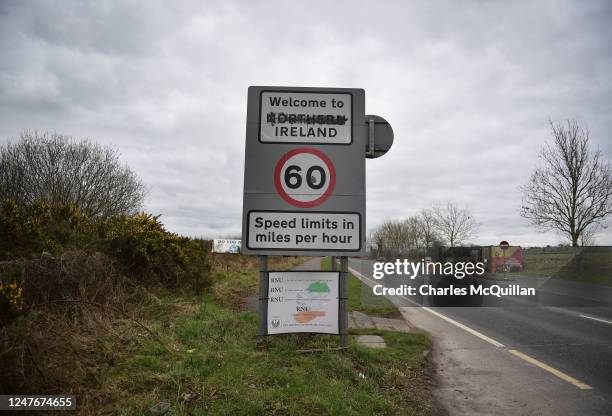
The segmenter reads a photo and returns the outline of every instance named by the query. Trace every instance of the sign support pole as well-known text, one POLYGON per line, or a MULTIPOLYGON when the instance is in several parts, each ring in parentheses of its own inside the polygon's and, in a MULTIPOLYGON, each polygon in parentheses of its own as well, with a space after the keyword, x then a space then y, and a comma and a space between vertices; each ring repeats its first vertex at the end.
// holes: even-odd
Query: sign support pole
POLYGON ((337 260, 336 256, 331 256, 331 271, 337 271, 337 260))
POLYGON ((259 323, 258 334, 260 343, 265 343, 267 333, 268 309, 268 289, 269 284, 268 271, 268 256, 263 255, 259 257, 260 270, 259 277, 259 323))
POLYGON ((348 256, 341 256, 340 259, 339 288, 339 322, 340 344, 340 348, 348 348, 348 308, 347 310, 348 302, 348 256))

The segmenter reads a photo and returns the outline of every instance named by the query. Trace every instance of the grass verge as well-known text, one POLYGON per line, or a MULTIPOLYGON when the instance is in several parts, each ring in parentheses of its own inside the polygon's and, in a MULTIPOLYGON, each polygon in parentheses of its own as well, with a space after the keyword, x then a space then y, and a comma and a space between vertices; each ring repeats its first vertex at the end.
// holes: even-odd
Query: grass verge
POLYGON ((384 353, 352 343, 348 351, 305 354, 296 351, 302 348, 324 348, 337 346, 337 337, 317 335, 287 335, 270 337, 267 350, 256 348, 257 316, 251 312, 240 312, 217 305, 211 295, 188 299, 163 295, 164 300, 155 314, 159 318, 149 322, 162 336, 165 343, 171 346, 171 352, 153 340, 148 340, 122 355, 122 360, 104 375, 104 385, 118 399, 115 411, 125 415, 141 414, 156 403, 167 402, 173 415, 235 414, 246 415, 274 414, 291 415, 337 415, 376 414, 393 415, 432 414, 433 410, 428 390, 423 351, 430 349, 430 342, 424 335, 376 331, 359 331, 366 333, 377 333, 383 336, 388 346, 384 353))
MULTIPOLYGON (((351 273, 349 273, 349 309, 362 312, 374 316, 383 316, 387 317, 396 315, 399 313, 396 307, 386 297, 374 295, 370 287, 364 284, 356 277, 351 273)), ((321 270, 331 270, 331 257, 326 257, 321 260, 321 270)))
MULTIPOLYGON (((421 415, 440 414, 440 409, 432 398, 429 362, 423 353, 431 347, 427 336, 374 330, 356 330, 351 333, 380 334, 389 346, 384 352, 357 345, 352 341, 349 349, 341 352, 332 350, 308 354, 297 352, 301 349, 327 349, 338 346, 338 336, 295 334, 269 337, 265 350, 257 346, 257 314, 244 309, 238 299, 253 293, 257 280, 257 258, 243 256, 228 256, 215 259, 214 291, 199 296, 162 287, 140 288, 130 298, 129 314, 117 315, 92 305, 66 305, 59 309, 40 311, 20 317, 5 335, 22 331, 30 333, 28 340, 38 354, 29 356, 38 374, 38 391, 50 394, 76 394, 78 403, 76 415, 149 415, 151 407, 164 403, 171 415, 421 415)), ((271 267, 279 269, 291 267, 301 259, 279 257, 270 259, 271 267)))

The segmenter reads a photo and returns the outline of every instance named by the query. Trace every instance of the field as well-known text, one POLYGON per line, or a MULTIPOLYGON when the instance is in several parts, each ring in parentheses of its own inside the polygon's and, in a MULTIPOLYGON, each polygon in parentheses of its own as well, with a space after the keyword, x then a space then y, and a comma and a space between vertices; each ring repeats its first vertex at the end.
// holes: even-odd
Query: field
POLYGON ((526 274, 541 277, 550 277, 556 273, 569 263, 576 253, 566 249, 528 249, 525 253, 525 267, 523 272, 526 274))
POLYGON ((612 285, 612 250, 608 247, 583 247, 576 248, 564 247, 552 248, 530 248, 525 251, 525 268, 520 274, 537 277, 556 278, 581 282, 605 285, 612 285))

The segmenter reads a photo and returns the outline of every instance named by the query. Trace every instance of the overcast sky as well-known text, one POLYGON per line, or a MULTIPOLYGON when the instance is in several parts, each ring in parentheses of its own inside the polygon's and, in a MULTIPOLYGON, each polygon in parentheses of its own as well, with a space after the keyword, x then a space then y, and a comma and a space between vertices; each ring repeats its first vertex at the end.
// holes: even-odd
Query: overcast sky
MULTIPOLYGON (((145 209, 160 214, 168 229, 186 235, 214 237, 234 236, 240 233, 247 87, 253 85, 356 87, 366 90, 366 113, 382 115, 394 126, 395 144, 385 157, 367 161, 367 220, 369 229, 385 219, 406 217, 432 205, 452 201, 469 208, 481 225, 475 243, 490 244, 505 239, 516 245, 556 244, 562 238, 553 232, 541 234, 519 216, 522 186, 538 162, 537 151, 550 137, 548 121, 573 118, 591 130, 593 146, 599 146, 607 160, 612 159, 612 1, 543 2, 386 2, 158 1, 38 2, 1 0, 0 5, 0 143, 17 138, 23 129, 50 130, 119 147, 123 158, 151 188, 145 209)), ((596 238, 599 244, 612 244, 612 231, 610 227, 596 238)))

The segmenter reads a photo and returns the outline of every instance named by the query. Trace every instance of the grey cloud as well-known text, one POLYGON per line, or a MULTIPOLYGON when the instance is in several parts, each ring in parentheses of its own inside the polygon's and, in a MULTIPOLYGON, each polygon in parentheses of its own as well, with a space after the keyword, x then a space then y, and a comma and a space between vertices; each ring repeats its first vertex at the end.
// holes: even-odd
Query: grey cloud
MULTIPOLYGON (((176 2, 63 2, 61 7, 44 1, 2 2, 0 21, 0 142, 17 136, 22 129, 53 130, 118 146, 126 160, 152 189, 146 208, 162 215, 169 229, 191 235, 219 236, 239 233, 241 204, 246 92, 249 85, 347 86, 365 88, 368 112, 382 115, 392 123, 396 137, 393 149, 382 159, 367 162, 369 228, 388 218, 403 217, 449 199, 469 207, 482 225, 477 243, 491 243, 503 238, 522 244, 558 242, 558 235, 537 233, 518 216, 522 185, 536 165, 538 148, 549 138, 548 119, 576 118, 591 129, 594 143, 612 161, 612 143, 609 139, 612 123, 612 50, 612 6, 607 1, 575 2, 383 2, 374 7, 367 2, 176 2)), ((608 229, 597 240, 612 245, 612 234, 608 229)))

